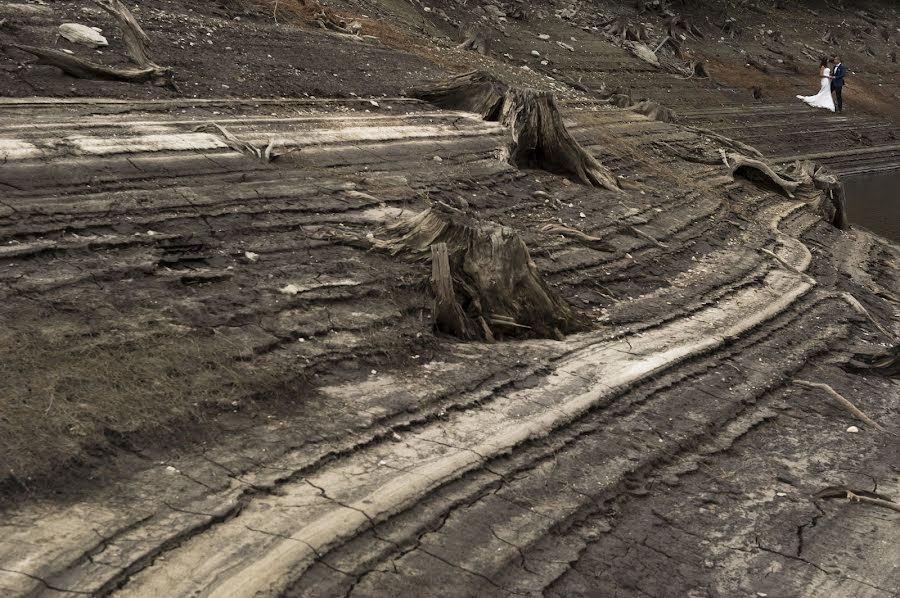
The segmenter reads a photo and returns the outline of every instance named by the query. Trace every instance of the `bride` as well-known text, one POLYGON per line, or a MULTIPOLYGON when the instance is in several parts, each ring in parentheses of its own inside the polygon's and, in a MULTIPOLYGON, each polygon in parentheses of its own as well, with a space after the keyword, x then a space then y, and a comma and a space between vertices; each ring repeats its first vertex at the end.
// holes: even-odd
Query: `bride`
POLYGON ((835 113, 835 106, 831 91, 831 80, 830 78, 831 72, 828 66, 828 58, 823 58, 821 62, 819 71, 821 87, 818 93, 813 96, 803 96, 797 95, 797 98, 803 101, 813 107, 827 109, 835 113))

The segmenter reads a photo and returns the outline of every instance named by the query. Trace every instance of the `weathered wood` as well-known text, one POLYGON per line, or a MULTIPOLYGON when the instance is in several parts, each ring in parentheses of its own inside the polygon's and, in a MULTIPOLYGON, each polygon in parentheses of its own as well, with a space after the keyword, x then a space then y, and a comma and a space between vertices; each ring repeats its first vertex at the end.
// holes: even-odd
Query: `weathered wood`
POLYGON ((119 0, 95 0, 95 3, 115 18, 122 32, 127 54, 135 64, 143 68, 161 68, 151 58, 147 46, 150 42, 149 36, 145 32, 135 18, 131 11, 119 0))
POLYGON ((538 168, 559 174, 573 175, 584 184, 603 187, 615 191, 621 191, 618 179, 593 156, 586 151, 571 135, 566 128, 554 97, 551 93, 525 89, 512 88, 507 92, 500 114, 500 121, 510 127, 512 134, 512 144, 510 150, 510 161, 521 168, 538 168))
POLYGON ((791 180, 782 176, 778 173, 767 163, 764 160, 752 158, 733 152, 727 152, 723 149, 721 152, 723 162, 729 169, 732 176, 739 174, 746 176, 761 175, 782 189, 790 198, 794 198, 794 193, 801 184, 799 181, 791 180))
POLYGON ((471 219, 460 212, 428 209, 387 229, 388 239, 375 241, 376 247, 416 260, 432 260, 432 288, 435 294, 435 324, 438 329, 465 339, 481 338, 526 337, 559 338, 564 334, 583 329, 587 320, 552 291, 543 281, 524 243, 516 232, 507 227, 471 219))
POLYGON ((653 120, 664 122, 672 122, 678 119, 675 112, 667 107, 651 100, 644 100, 630 107, 631 110, 644 115, 653 120))
POLYGON ((442 108, 467 111, 476 113, 486 120, 494 121, 498 120, 500 108, 509 86, 498 79, 484 72, 478 71, 470 71, 408 91, 408 95, 418 98, 442 108))
POLYGON ((482 55, 487 55, 489 50, 489 39, 481 29, 470 27, 464 30, 463 41, 457 47, 458 49, 474 51, 482 55))
MULTIPOLYGON (((466 316, 456 299, 449 258, 448 248, 445 242, 432 244, 431 249, 432 272, 431 284, 435 299, 433 312, 436 330, 464 339, 478 339, 478 329, 473 321, 466 316)), ((489 329, 484 333, 487 337, 489 329)))
POLYGON ((100 79, 138 83, 149 82, 162 87, 169 87, 173 85, 171 73, 168 69, 161 70, 153 68, 112 67, 88 61, 55 49, 43 48, 21 44, 14 44, 13 47, 36 56, 39 63, 57 67, 70 76, 87 79, 100 79))
POLYGON ((128 8, 119 0, 95 0, 96 4, 115 17, 120 28, 126 47, 126 53, 137 68, 125 67, 114 67, 92 62, 51 48, 43 48, 21 44, 12 45, 16 48, 36 56, 41 64, 51 65, 76 78, 113 80, 134 83, 149 82, 156 86, 170 88, 177 91, 173 69, 157 65, 151 58, 148 50, 149 38, 128 8))
POLYGON ((617 191, 621 189, 616 177, 573 138, 566 128, 552 93, 511 87, 487 73, 472 71, 408 92, 413 96, 424 100, 443 108, 475 112, 486 120, 502 122, 511 131, 510 162, 520 168, 537 168, 564 175, 572 175, 584 184, 598 186, 617 191))
POLYGON ((633 41, 644 41, 650 38, 645 26, 640 23, 635 24, 624 17, 618 17, 605 23, 603 31, 612 37, 624 40, 633 41))
POLYGON ((883 427, 869 417, 859 409, 850 401, 841 395, 830 386, 822 383, 817 383, 805 380, 795 379, 793 384, 810 389, 816 389, 824 391, 842 407, 862 422, 880 431, 884 431, 883 427))

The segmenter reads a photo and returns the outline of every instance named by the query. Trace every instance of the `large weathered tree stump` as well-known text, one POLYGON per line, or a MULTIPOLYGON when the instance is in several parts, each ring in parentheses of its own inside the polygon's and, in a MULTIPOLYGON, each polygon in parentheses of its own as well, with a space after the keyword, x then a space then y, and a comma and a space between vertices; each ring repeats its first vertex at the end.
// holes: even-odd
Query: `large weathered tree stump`
POLYGON ((511 87, 487 73, 469 72, 408 92, 413 96, 443 108, 475 112, 485 120, 502 122, 511 131, 510 162, 520 168, 537 168, 559 174, 572 176, 587 185, 599 186, 619 192, 620 186, 616 177, 573 138, 566 128, 554 97, 551 93, 511 87))
POLYGON ((512 88, 506 93, 500 115, 500 121, 510 127, 512 134, 512 144, 510 150, 510 162, 521 168, 537 168, 564 175, 573 175, 584 184, 598 186, 613 190, 620 190, 618 181, 614 175, 572 137, 566 128, 554 97, 551 93, 525 89, 512 88))
POLYGON ((429 209, 386 229, 388 239, 376 241, 376 246, 412 260, 432 261, 431 285, 435 296, 434 315, 436 329, 460 338, 493 340, 511 337, 531 337, 554 338, 585 328, 587 321, 545 284, 532 260, 525 244, 513 229, 486 222, 476 221, 460 212, 429 209))

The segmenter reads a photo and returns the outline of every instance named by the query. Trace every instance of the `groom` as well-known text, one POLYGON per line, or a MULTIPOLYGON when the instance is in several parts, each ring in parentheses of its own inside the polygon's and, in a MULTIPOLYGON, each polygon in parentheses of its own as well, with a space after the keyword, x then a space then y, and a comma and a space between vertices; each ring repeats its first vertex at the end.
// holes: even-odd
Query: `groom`
POLYGON ((833 75, 830 77, 831 81, 831 90, 835 97, 835 105, 837 113, 842 113, 842 91, 845 82, 846 68, 841 62, 841 59, 839 55, 834 55, 833 59, 834 65, 833 75))

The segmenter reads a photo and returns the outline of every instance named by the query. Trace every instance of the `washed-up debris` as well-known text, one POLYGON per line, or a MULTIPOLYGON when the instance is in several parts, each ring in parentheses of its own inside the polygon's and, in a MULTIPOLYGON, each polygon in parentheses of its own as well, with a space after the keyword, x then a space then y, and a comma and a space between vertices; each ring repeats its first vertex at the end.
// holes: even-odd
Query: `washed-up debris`
POLYGON ((96 48, 101 47, 108 46, 108 41, 99 31, 91 27, 75 23, 64 23, 58 29, 58 34, 65 39, 71 42, 96 48))

